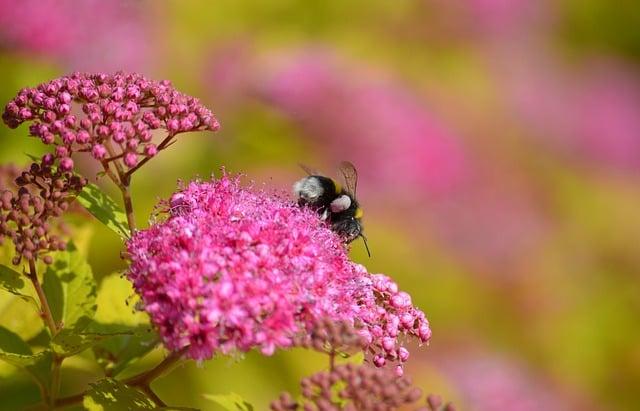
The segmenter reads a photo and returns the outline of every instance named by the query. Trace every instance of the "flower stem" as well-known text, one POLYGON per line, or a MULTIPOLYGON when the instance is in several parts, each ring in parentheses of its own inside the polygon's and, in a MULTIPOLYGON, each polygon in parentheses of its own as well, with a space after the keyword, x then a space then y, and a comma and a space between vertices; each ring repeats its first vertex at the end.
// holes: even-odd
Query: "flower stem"
POLYGON ((136 227, 133 208, 129 184, 126 185, 121 183, 120 189, 121 189, 125 210, 126 215, 129 228, 131 235, 135 232, 136 227))
POLYGON ((54 356, 52 367, 52 373, 51 388, 50 393, 48 399, 50 408, 53 409, 60 389, 60 385, 61 379, 60 380, 61 369, 62 363, 64 359, 63 357, 54 356))
MULTIPOLYGON (((150 395, 148 391, 152 391, 149 386, 151 382, 169 370, 185 354, 189 347, 187 346, 180 350, 171 353, 161 362, 153 368, 124 380, 122 382, 128 386, 135 387, 139 389, 146 394, 150 396, 153 401, 157 403, 157 401, 162 402, 156 394, 150 395)), ((86 394, 85 392, 71 396, 61 398, 55 401, 55 408, 59 408, 72 405, 81 402, 86 394)))
POLYGON ((329 369, 331 372, 334 371, 335 365, 335 360, 336 352, 334 348, 332 348, 329 354, 329 369))
POLYGON ((54 319, 46 296, 38 279, 37 274, 35 263, 33 260, 29 260, 29 272, 28 277, 31 281, 39 299, 41 306, 41 314, 43 318, 45 323, 50 330, 52 336, 58 333, 58 327, 54 319))
POLYGON ((103 160, 102 164, 105 171, 110 178, 119 188, 121 192, 130 233, 133 234, 136 228, 133 208, 130 190, 131 175, 123 170, 124 169, 118 160, 116 155, 110 144, 107 141, 104 146, 111 157, 117 159, 110 162, 103 160), (113 164, 117 173, 117 177, 111 172, 110 164, 113 164))
POLYGON ((189 347, 187 346, 178 351, 171 352, 164 360, 155 367, 150 370, 124 380, 124 383, 131 386, 140 386, 148 384, 163 374, 177 362, 185 354, 189 347))

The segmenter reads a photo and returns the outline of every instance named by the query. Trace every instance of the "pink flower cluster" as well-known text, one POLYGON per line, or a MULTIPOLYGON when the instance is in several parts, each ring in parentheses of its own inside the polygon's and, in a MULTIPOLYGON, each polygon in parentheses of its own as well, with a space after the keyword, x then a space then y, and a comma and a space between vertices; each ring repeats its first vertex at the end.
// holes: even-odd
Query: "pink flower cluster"
POLYGON ((74 165, 71 155, 76 152, 89 152, 97 161, 106 162, 117 160, 130 168, 137 166, 142 158, 149 158, 165 147, 171 138, 179 133, 201 130, 218 130, 219 124, 212 113, 195 98, 183 94, 174 89, 169 81, 151 81, 140 75, 119 72, 111 75, 102 73, 93 74, 77 73, 41 84, 34 88, 24 88, 6 105, 2 118, 9 127, 15 128, 24 122, 32 122, 29 129, 31 135, 40 138, 44 144, 56 146, 52 154, 62 171, 70 171, 74 165), (157 146, 152 142, 154 130, 163 129, 168 132, 167 139, 157 146))
POLYGON ((382 366, 388 361, 402 363, 407 360, 409 353, 402 345, 403 338, 413 337, 424 343, 429 340, 431 332, 424 313, 414 307, 408 294, 400 290, 388 276, 369 274, 363 266, 351 262, 341 241, 313 211, 300 207, 283 197, 240 187, 238 179, 225 176, 217 180, 192 182, 172 196, 168 206, 167 219, 135 234, 127 245, 131 261, 128 274, 167 347, 173 351, 189 345, 188 356, 203 361, 218 352, 246 351, 256 347, 269 356, 275 349, 293 346, 296 336, 309 331, 319 321, 324 318, 353 325, 363 337, 375 365, 382 366))

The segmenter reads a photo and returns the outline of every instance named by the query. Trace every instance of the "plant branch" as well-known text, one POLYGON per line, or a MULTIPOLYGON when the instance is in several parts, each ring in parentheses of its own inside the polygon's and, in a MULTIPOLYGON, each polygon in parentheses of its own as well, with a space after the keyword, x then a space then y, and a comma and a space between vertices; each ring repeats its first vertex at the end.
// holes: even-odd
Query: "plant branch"
MULTIPOLYGON (((150 157, 145 157, 135 166, 127 171, 126 174, 127 178, 130 178, 130 176, 147 162, 152 158, 150 157)), ((159 151, 167 147, 171 140, 175 135, 170 133, 157 147, 158 151, 159 151)))
MULTIPOLYGON (((111 178, 121 191, 127 219, 127 221, 131 234, 133 234, 136 228, 133 208, 130 190, 130 173, 125 172, 121 164, 116 160, 109 163, 103 160, 103 167, 109 176, 111 178), (110 164, 113 164, 117 173, 117 178, 110 169, 110 164)), ((107 141, 104 146, 111 157, 117 157, 113 149, 107 141)))
MULTIPOLYGON (((161 362, 153 368, 124 380, 122 382, 129 386, 138 388, 146 394, 149 395, 147 390, 151 391, 149 386, 151 382, 165 373, 181 359, 188 349, 188 346, 180 350, 171 353, 161 362)), ((60 408, 76 404, 82 401, 87 392, 86 392, 62 398, 55 401, 55 408, 60 408)), ((154 394, 149 396, 154 402, 158 401, 163 402, 154 394)))
POLYGON ((45 323, 50 330, 52 336, 58 333, 58 326, 55 321, 52 314, 48 301, 40 283, 38 279, 37 274, 35 263, 33 260, 29 260, 29 270, 28 277, 31 281, 39 299, 41 307, 41 315, 43 318, 45 323))
POLYGON ((59 357, 54 354, 53 362, 52 367, 52 376, 50 393, 48 399, 50 408, 53 409, 58 395, 60 390, 60 386, 61 378, 60 380, 61 368, 64 357, 59 357))

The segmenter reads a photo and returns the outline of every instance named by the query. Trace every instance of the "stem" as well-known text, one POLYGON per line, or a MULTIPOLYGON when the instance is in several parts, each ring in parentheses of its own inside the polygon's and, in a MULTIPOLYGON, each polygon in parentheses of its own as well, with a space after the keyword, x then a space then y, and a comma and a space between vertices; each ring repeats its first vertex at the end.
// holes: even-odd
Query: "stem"
POLYGON ((61 369, 62 363, 64 359, 63 357, 54 356, 52 368, 52 375, 51 388, 49 398, 49 405, 52 410, 55 404, 56 400, 59 393, 61 378, 60 380, 61 369))
POLYGON ((332 348, 329 354, 329 370, 330 372, 334 371, 335 364, 335 360, 336 352, 334 348, 332 348))
MULTIPOLYGON (((185 354, 189 347, 187 346, 178 351, 172 352, 161 362, 153 368, 149 370, 136 375, 122 381, 126 385, 137 388, 149 395, 147 390, 151 391, 149 384, 154 380, 169 370, 185 354)), ((59 408, 75 404, 81 402, 86 394, 85 392, 71 396, 61 398, 55 401, 55 408, 59 408)), ((154 392, 150 397, 154 401, 161 401, 154 392)))
POLYGON ((45 323, 50 330, 52 337, 58 332, 58 327, 54 319, 45 294, 39 281, 37 275, 36 268, 35 264, 33 260, 29 260, 29 272, 28 276, 32 283, 40 301, 41 307, 41 314, 43 318, 45 323))
MULTIPOLYGON (((130 232, 133 234, 136 228, 133 208, 130 190, 130 173, 125 172, 121 164, 117 161, 110 162, 104 161, 102 163, 104 168, 108 175, 120 189, 122 194, 128 224, 130 232), (113 164, 117 173, 117 178, 112 172, 110 168, 110 164, 113 164)), ((118 158, 115 153, 109 142, 105 142, 105 147, 110 156, 114 158, 118 158)))
POLYGON ((171 352, 164 360, 155 367, 150 370, 124 380, 123 383, 132 386, 148 385, 149 383, 163 374, 177 362, 185 354, 189 347, 187 346, 178 351, 171 352))
POLYGON ((132 236, 135 231, 136 227, 135 223, 134 214, 131 195, 128 183, 127 186, 123 183, 120 187, 122 194, 128 225, 132 236))
MULTIPOLYGON (((145 157, 144 159, 140 161, 137 165, 130 169, 126 172, 126 176, 129 178, 133 173, 141 167, 148 161, 152 158, 150 157, 145 157)), ((159 151, 167 147, 171 140, 175 135, 173 134, 169 134, 157 147, 158 151, 159 151)))

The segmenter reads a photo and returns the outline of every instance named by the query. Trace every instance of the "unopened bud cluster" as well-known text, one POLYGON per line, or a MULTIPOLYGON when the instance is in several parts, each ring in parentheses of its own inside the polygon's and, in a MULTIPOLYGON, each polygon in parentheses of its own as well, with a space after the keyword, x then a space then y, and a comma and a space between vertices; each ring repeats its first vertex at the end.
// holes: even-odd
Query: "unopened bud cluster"
POLYGON ((6 105, 2 118, 9 127, 14 128, 25 122, 32 122, 29 129, 31 135, 40 139, 44 144, 56 146, 52 153, 58 167, 63 171, 70 171, 75 167, 71 155, 77 152, 88 152, 97 160, 106 163, 113 161, 122 162, 127 168, 134 168, 142 159, 152 157, 168 144, 156 146, 152 141, 154 131, 160 129, 166 130, 169 137, 185 132, 204 130, 218 130, 219 124, 212 113, 195 98, 181 93, 174 89, 169 81, 151 81, 141 75, 120 73, 110 75, 102 73, 95 74, 77 73, 56 79, 33 88, 24 88, 6 105))
POLYGON ((336 366, 332 371, 321 372, 301 380, 302 400, 296 400, 288 393, 284 393, 276 400, 271 403, 271 410, 276 411, 302 410, 307 411, 337 411, 341 410, 350 411, 390 411, 417 402, 422 395, 421 390, 412 386, 410 380, 405 377, 399 377, 385 369, 375 368, 366 365, 345 364, 336 366))
MULTIPOLYGON (((14 185, 6 184, 6 177, 0 192, 0 240, 10 238, 15 247, 15 255, 12 261, 16 266, 23 260, 34 261, 40 258, 46 263, 51 263, 51 257, 46 254, 50 251, 63 250, 67 245, 57 235, 52 234, 51 219, 61 216, 68 208, 70 203, 86 184, 86 179, 82 178, 60 168, 52 167, 53 157, 49 154, 44 156, 40 163, 33 163, 28 170, 22 172, 14 179, 14 185)), ((15 168, 4 168, 10 173, 15 173, 15 168)))
POLYGON ((305 334, 301 335, 296 338, 295 345, 306 348, 310 348, 320 352, 333 353, 344 353, 348 354, 358 350, 364 350, 367 346, 367 340, 355 330, 353 326, 346 322, 342 321, 337 322, 328 318, 324 318, 317 321, 305 334))

